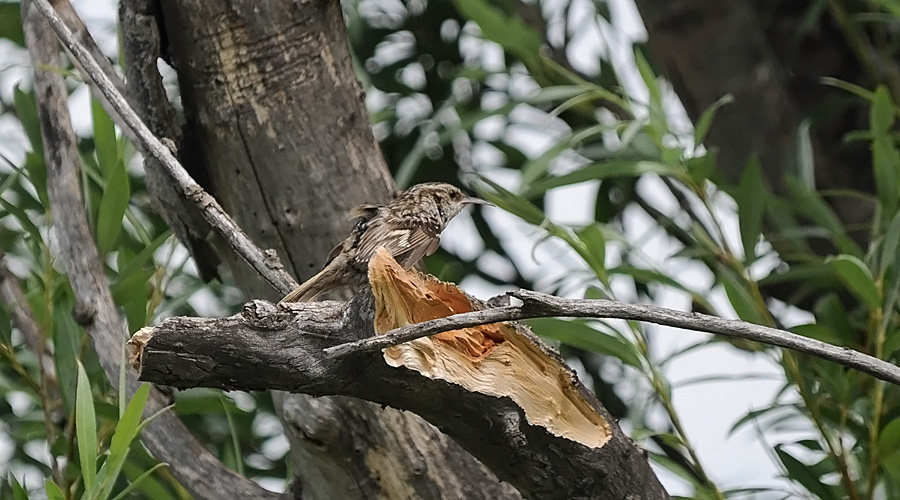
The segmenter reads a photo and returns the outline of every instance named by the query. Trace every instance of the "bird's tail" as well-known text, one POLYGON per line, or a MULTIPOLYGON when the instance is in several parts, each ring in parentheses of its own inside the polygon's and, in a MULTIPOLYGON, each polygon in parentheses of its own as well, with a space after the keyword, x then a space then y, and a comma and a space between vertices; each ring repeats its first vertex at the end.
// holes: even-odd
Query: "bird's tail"
POLYGON ((280 302, 306 302, 312 300, 322 293, 333 290, 342 285, 345 280, 344 273, 347 262, 337 262, 343 260, 338 258, 333 260, 318 273, 300 285, 284 297, 280 302))

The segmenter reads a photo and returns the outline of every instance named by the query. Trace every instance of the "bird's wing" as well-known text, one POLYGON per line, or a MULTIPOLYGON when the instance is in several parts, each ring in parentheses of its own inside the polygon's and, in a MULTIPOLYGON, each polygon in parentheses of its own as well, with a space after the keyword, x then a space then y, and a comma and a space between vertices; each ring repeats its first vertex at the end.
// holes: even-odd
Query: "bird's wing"
POLYGON ((389 218, 375 222, 365 231, 360 240, 356 257, 357 262, 368 262, 372 257, 377 249, 383 247, 404 267, 408 268, 415 264, 425 256, 431 254, 438 248, 440 240, 439 228, 423 224, 419 221, 412 223, 404 223, 401 219, 389 218))

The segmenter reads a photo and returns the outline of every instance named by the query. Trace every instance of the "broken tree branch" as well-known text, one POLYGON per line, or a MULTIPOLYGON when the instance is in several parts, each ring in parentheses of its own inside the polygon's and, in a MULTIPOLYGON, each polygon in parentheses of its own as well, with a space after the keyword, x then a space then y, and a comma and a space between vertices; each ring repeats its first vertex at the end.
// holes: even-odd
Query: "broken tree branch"
POLYGON ((159 162, 177 183, 185 196, 201 207, 201 212, 204 217, 240 256, 244 259, 280 293, 287 293, 296 286, 296 281, 285 271, 274 252, 260 250, 230 217, 213 197, 195 182, 175 157, 170 149, 159 140, 141 120, 101 67, 92 57, 90 51, 82 44, 56 12, 47 0, 31 0, 76 60, 104 98, 121 118, 119 125, 133 132, 143 149, 159 162))
POLYGON ((403 270, 384 250, 369 264, 372 293, 360 292, 350 303, 326 302, 275 305, 259 300, 248 303, 240 314, 229 318, 170 318, 158 326, 144 328, 132 338, 133 362, 140 368, 142 380, 178 387, 211 387, 246 390, 274 389, 316 395, 352 396, 414 412, 449 435, 490 469, 498 478, 515 486, 526 498, 550 499, 565 498, 668 498, 642 452, 627 437, 556 352, 523 327, 513 324, 495 324, 442 334, 376 352, 333 358, 323 351, 339 342, 367 337, 373 330, 384 331, 404 323, 482 307, 451 285, 416 272, 403 270))
POLYGON ((888 362, 848 348, 836 346, 790 332, 736 320, 731 320, 698 313, 688 313, 655 306, 629 304, 616 301, 596 299, 567 299, 528 290, 520 290, 506 294, 522 300, 523 304, 506 306, 459 314, 401 327, 381 335, 327 348, 324 354, 334 358, 375 351, 450 330, 506 321, 545 317, 571 317, 633 320, 744 339, 798 351, 851 368, 896 385, 900 385, 900 368, 888 362))

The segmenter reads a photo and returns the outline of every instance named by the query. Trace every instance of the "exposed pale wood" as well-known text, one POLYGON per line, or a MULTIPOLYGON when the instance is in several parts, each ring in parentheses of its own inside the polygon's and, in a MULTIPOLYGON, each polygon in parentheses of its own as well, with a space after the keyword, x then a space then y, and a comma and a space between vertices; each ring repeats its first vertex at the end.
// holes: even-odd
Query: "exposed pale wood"
MULTIPOLYGON (((345 237, 351 226, 345 214, 358 203, 385 203, 395 189, 372 132, 347 44, 345 26, 339 2, 249 1, 167 1, 161 2, 167 61, 178 71, 186 133, 194 139, 186 142, 184 154, 210 165, 210 190, 257 244, 274 250, 298 279, 306 279, 319 269, 331 248, 345 237)), ((318 400, 306 396, 275 393, 273 397, 288 439, 298 484, 291 490, 307 499, 353 498, 520 498, 515 490, 497 479, 487 468, 416 415, 348 398, 318 400)), ((290 290, 275 291, 239 258, 228 261, 238 284, 248 297, 279 298, 290 290)))
MULTIPOLYGON (((241 314, 224 319, 174 318, 141 332, 142 340, 133 359, 140 361, 142 379, 176 387, 204 386, 246 390, 275 389, 318 395, 347 395, 415 412, 448 434, 529 499, 575 499, 668 498, 645 458, 556 353, 525 328, 510 324, 452 332, 387 351, 334 358, 323 353, 326 346, 371 334, 376 323, 385 328, 424 316, 485 307, 450 285, 402 269, 388 261, 380 274, 373 272, 374 295, 364 291, 349 303, 327 302, 274 305, 260 300, 247 304, 241 314)), ((368 449, 365 461, 372 470, 383 471, 386 457, 368 449)), ((470 484, 464 486, 475 497, 488 497, 480 488, 470 484)), ((392 491, 421 495, 421 490, 412 492, 401 481, 392 491)))
MULTIPOLYGON (((384 350, 384 358, 390 366, 411 369, 430 379, 447 381, 464 387, 468 391, 512 399, 522 410, 529 424, 543 427, 550 433, 575 441, 592 448, 604 445, 611 437, 610 424, 599 415, 576 387, 577 381, 571 369, 562 362, 558 355, 549 351, 543 343, 523 334, 511 324, 495 323, 444 332, 390 347, 384 350)), ((398 327, 475 310, 472 301, 456 287, 439 281, 428 275, 414 271, 406 271, 394 261, 386 251, 382 250, 370 261, 370 276, 375 305, 375 332, 384 333, 398 327)))

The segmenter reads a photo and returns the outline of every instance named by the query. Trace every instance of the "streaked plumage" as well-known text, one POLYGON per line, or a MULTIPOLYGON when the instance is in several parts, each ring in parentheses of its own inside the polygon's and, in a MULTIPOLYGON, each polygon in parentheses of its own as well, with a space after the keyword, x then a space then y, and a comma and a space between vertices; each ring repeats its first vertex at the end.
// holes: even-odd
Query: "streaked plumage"
POLYGON ((439 247, 441 233, 449 221, 459 213, 466 204, 486 202, 477 198, 468 197, 454 186, 443 183, 424 183, 410 187, 388 205, 361 205, 350 214, 358 220, 352 233, 330 253, 323 270, 302 284, 282 299, 282 302, 301 302, 311 300, 322 293, 342 287, 360 287, 366 280, 368 263, 378 248, 384 248, 407 270, 439 247))

